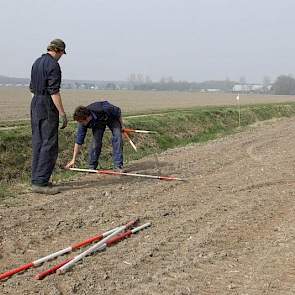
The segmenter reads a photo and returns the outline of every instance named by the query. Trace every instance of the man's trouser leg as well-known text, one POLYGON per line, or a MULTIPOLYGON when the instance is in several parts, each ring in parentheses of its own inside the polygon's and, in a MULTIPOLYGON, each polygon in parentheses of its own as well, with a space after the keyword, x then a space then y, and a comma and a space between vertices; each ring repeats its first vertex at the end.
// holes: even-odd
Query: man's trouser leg
POLYGON ((58 119, 36 119, 32 118, 32 178, 32 184, 43 186, 47 185, 54 168, 58 154, 58 119))
POLYGON ((117 119, 116 121, 112 122, 109 126, 112 132, 112 139, 113 155, 113 159, 114 167, 117 168, 123 168, 123 145, 122 132, 122 128, 120 123, 117 119))
POLYGON ((105 129, 105 126, 101 127, 92 129, 93 137, 93 139, 91 145, 89 149, 89 168, 92 169, 96 169, 98 165, 99 155, 100 157, 102 146, 102 142, 105 129))

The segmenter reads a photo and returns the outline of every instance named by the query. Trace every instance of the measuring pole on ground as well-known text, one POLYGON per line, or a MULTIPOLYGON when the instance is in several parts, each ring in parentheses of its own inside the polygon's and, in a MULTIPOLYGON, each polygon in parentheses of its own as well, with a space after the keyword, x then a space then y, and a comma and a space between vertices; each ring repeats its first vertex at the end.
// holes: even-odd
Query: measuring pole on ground
POLYGON ((90 169, 74 168, 70 168, 68 169, 72 171, 85 172, 94 173, 106 175, 126 176, 138 177, 156 179, 170 181, 174 181, 172 180, 179 181, 186 181, 186 179, 179 178, 171 176, 160 176, 150 175, 140 174, 134 173, 120 172, 109 170, 96 170, 90 169))
POLYGON ((238 125, 240 128, 241 124, 241 112, 240 103, 240 99, 239 92, 236 98, 238 106, 238 125))

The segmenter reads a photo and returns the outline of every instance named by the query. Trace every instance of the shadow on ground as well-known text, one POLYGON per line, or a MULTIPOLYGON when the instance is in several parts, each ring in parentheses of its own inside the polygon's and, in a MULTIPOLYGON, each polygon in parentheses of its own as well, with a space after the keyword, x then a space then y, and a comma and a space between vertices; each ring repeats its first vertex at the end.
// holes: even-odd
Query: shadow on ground
MULTIPOLYGON (((143 178, 131 176, 121 176, 101 175, 97 174, 87 173, 83 175, 86 179, 84 181, 81 173, 81 179, 73 181, 60 183, 56 185, 62 191, 75 190, 88 187, 89 188, 99 186, 113 185, 131 183, 141 182, 150 180, 147 178, 143 178), (95 179, 92 178, 95 177, 95 179)), ((160 167, 164 167, 168 165, 167 161, 155 164, 155 161, 144 161, 132 164, 125 168, 124 172, 130 173, 134 173, 152 175, 159 175, 160 167), (150 170, 154 170, 158 170, 156 172, 150 170)))

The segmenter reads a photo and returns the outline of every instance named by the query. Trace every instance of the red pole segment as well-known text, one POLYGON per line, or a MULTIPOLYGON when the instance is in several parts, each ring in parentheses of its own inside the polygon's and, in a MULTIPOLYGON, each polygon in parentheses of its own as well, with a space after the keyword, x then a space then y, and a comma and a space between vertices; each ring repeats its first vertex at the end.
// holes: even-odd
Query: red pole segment
MULTIPOLYGON (((102 251, 107 247, 109 247, 120 241, 145 228, 150 226, 151 224, 152 223, 147 223, 143 225, 142 225, 131 230, 127 230, 126 232, 120 233, 107 241, 103 244, 102 244, 100 248, 97 249, 97 251, 102 251)), ((47 276, 54 273, 60 268, 72 260, 73 258, 69 259, 67 259, 60 263, 47 270, 40 273, 35 276, 35 279, 40 280, 44 279, 47 276)))
POLYGON ((183 179, 171 176, 161 176, 149 175, 133 173, 120 172, 109 170, 95 170, 91 169, 73 168, 69 168, 69 170, 81 172, 87 172, 100 174, 111 175, 115 175, 130 176, 139 177, 156 179, 170 181, 174 180, 181 181, 186 181, 186 179, 183 179))
POLYGON ((17 273, 21 272, 30 268, 34 266, 33 262, 26 264, 17 268, 11 270, 3 273, 1 274, 0 275, 0 280, 2 280, 11 276, 17 273))

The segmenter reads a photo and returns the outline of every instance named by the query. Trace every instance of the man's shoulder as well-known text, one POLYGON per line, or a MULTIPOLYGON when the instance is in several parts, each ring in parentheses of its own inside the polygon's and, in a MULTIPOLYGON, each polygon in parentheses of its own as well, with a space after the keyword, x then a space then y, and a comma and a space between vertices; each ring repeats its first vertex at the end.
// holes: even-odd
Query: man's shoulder
POLYGON ((60 66, 57 60, 53 58, 50 54, 44 54, 46 59, 47 59, 48 63, 53 67, 61 68, 60 67, 60 66))
POLYGON ((36 59, 33 64, 37 64, 40 63, 41 60, 44 59, 43 55, 42 55, 36 59))
POLYGON ((77 124, 77 129, 79 130, 83 130, 87 129, 87 126, 84 125, 80 123, 77 124))
POLYGON ((42 54, 40 57, 35 60, 34 64, 38 64, 43 61, 44 63, 49 65, 50 66, 56 67, 60 67, 58 62, 48 54, 42 54))
POLYGON ((39 57, 36 59, 36 61, 41 60, 46 60, 47 59, 51 61, 51 60, 54 61, 54 60, 49 54, 45 53, 43 54, 39 57))
POLYGON ((86 106, 87 109, 97 111, 95 110, 100 110, 102 108, 103 102, 104 101, 98 101, 94 102, 86 106))

